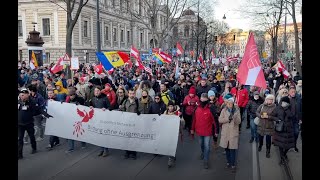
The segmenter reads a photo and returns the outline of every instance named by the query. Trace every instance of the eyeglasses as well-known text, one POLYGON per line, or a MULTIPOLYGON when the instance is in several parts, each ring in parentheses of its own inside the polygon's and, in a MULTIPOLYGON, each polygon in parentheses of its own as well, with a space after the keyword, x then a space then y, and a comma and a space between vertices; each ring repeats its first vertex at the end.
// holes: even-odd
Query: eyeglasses
POLYGON ((117 93, 122 94, 124 92, 119 92, 117 93))
POLYGON ((156 100, 160 100, 160 98, 153 98, 156 100))

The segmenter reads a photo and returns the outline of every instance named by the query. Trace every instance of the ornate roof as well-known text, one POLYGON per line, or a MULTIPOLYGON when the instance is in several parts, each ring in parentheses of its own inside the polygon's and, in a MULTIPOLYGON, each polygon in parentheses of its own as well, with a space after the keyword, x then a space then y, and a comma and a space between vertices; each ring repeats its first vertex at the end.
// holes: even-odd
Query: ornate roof
POLYGON ((195 16, 195 14, 192 10, 188 9, 182 12, 182 16, 191 15, 195 16))

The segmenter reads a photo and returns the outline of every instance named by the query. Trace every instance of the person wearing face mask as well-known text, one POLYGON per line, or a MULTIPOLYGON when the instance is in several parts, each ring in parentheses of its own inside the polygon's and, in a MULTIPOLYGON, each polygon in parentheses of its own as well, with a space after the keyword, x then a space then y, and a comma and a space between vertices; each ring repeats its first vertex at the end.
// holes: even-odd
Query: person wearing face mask
POLYGON ((142 90, 141 97, 139 99, 139 112, 142 114, 148 114, 151 104, 153 101, 151 97, 151 95, 150 97, 147 90, 142 90))
POLYGON ((275 96, 270 94, 265 98, 265 102, 259 106, 256 112, 256 116, 260 119, 258 124, 258 128, 257 131, 259 135, 259 144, 258 151, 260 152, 262 149, 264 136, 266 136, 266 158, 270 158, 271 141, 271 137, 274 132, 274 121, 277 120, 275 116, 275 110, 276 106, 274 102, 275 102, 275 96))
POLYGON ((293 119, 294 117, 291 111, 290 102, 290 101, 289 97, 285 96, 286 97, 282 97, 280 102, 276 109, 276 116, 278 120, 279 121, 283 121, 283 130, 284 131, 280 132, 275 131, 273 140, 274 144, 274 145, 279 147, 280 155, 281 159, 280 164, 284 164, 286 160, 287 162, 288 160, 287 153, 289 149, 294 148, 295 148, 295 143, 294 130, 293 119))
POLYGON ((202 93, 200 99, 200 105, 198 105, 194 112, 192 123, 191 132, 190 132, 193 138, 195 132, 199 136, 199 140, 201 149, 201 153, 200 157, 203 161, 205 170, 209 168, 208 162, 209 160, 210 150, 211 138, 213 134, 217 135, 216 128, 212 128, 213 126, 216 127, 216 124, 213 116, 210 110, 209 98, 207 93, 202 93))
POLYGON ((221 131, 220 146, 225 149, 227 162, 226 167, 227 169, 231 168, 232 172, 235 173, 236 171, 236 150, 238 149, 239 135, 239 126, 241 122, 240 110, 239 109, 234 103, 234 99, 231 94, 227 94, 224 98, 225 99, 225 103, 226 105, 222 110, 219 117, 219 121, 222 125, 221 127, 221 131))
POLYGON ((257 132, 257 126, 254 122, 254 120, 256 117, 256 112, 258 108, 262 103, 263 105, 263 99, 259 96, 259 92, 257 91, 256 90, 253 94, 253 98, 249 100, 248 107, 248 112, 250 119, 251 137, 250 141, 248 142, 252 143, 255 140, 257 144, 259 141, 259 140, 257 132))

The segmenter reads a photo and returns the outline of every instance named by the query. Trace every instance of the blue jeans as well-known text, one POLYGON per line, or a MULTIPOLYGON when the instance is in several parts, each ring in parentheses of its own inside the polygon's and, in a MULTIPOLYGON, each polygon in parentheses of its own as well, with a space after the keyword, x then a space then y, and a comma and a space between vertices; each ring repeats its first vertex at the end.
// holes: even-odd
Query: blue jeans
POLYGON ((231 149, 227 148, 225 149, 226 153, 227 163, 232 166, 235 166, 236 153, 236 149, 231 149))
POLYGON ((201 151, 204 156, 204 161, 208 162, 209 158, 210 151, 211 137, 212 136, 199 136, 199 140, 201 148, 201 151))
POLYGON ((256 142, 258 142, 259 138, 258 139, 257 126, 254 122, 254 119, 251 115, 250 117, 250 122, 251 136, 252 139, 255 139, 256 142))
MULTIPOLYGON (((68 139, 68 142, 69 150, 74 150, 74 146, 75 140, 72 140, 68 139)), ((85 142, 81 142, 81 146, 84 147, 86 147, 86 143, 85 142)))
POLYGON ((100 147, 101 152, 108 152, 108 148, 102 147, 100 147))

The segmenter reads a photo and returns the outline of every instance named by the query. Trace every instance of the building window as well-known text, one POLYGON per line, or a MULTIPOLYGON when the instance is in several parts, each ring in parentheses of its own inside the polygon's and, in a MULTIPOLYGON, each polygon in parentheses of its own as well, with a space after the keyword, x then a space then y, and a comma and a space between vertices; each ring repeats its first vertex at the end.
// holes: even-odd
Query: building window
POLYGON ((139 3, 139 8, 138 6, 139 10, 138 8, 139 15, 142 15, 142 4, 141 0, 139 0, 138 5, 139 3))
POLYGON ((18 37, 22 37, 23 35, 22 22, 22 20, 18 20, 18 37))
POLYGON ((143 33, 141 31, 140 36, 140 45, 142 48, 143 42, 143 33))
POLYGON ((88 37, 88 21, 84 21, 83 34, 84 37, 88 37))
POLYGON ((117 28, 113 28, 113 41, 117 41, 117 28))
POLYGON ((50 34, 50 19, 48 18, 43 18, 42 20, 42 24, 43 36, 49 36, 50 34))
POLYGON ((187 37, 189 37, 189 26, 185 26, 184 32, 184 36, 187 37))
POLYGON ((46 59, 45 58, 44 63, 50 63, 50 53, 48 52, 45 53, 46 59))
POLYGON ((119 0, 120 11, 124 10, 123 9, 123 5, 122 7, 123 3, 122 1, 124 0, 119 0))
POLYGON ((105 28, 105 40, 107 40, 108 42, 109 38, 109 27, 107 25, 105 28))
POLYGON ((121 42, 124 42, 124 30, 121 30, 121 42))
POLYGON ((115 0, 112 0, 112 6, 115 7, 115 0))
POLYGON ((127 31, 127 43, 128 43, 132 42, 130 40, 130 31, 127 31))
POLYGON ((129 5, 130 5, 129 0, 127 0, 126 3, 126 9, 128 13, 130 8, 129 5))
POLYGON ((86 53, 85 59, 86 57, 85 62, 88 63, 89 63, 89 53, 86 53))

